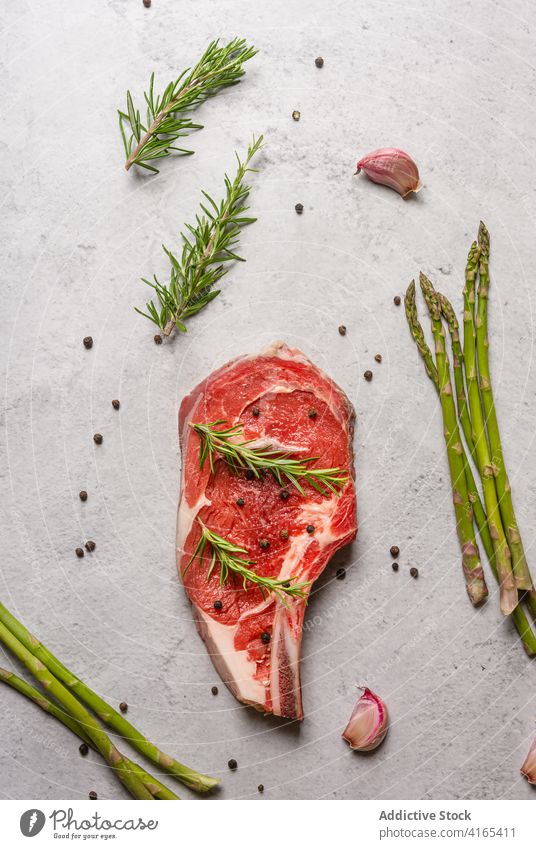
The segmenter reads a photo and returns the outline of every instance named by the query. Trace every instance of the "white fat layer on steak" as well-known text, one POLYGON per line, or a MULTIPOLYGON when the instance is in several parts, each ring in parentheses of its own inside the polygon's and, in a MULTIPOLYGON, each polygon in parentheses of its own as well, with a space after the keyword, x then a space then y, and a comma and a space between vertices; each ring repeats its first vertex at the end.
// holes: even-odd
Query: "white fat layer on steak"
POLYGON ((334 533, 332 527, 332 520, 336 514, 340 496, 334 494, 328 498, 324 498, 320 501, 309 501, 304 503, 297 519, 307 524, 314 524, 315 530, 313 536, 307 534, 309 539, 315 539, 318 543, 321 549, 327 545, 339 539, 347 534, 347 530, 342 533, 334 533))
POLYGON ((291 360, 296 362, 300 362, 310 367, 314 367, 310 360, 299 349, 287 347, 286 343, 280 340, 274 340, 266 349, 259 353, 249 355, 250 358, 254 359, 258 357, 268 357, 277 356, 283 359, 291 360))
POLYGON ((227 625, 217 622, 199 607, 196 614, 203 623, 202 634, 217 648, 218 656, 218 670, 224 681, 232 685, 239 699, 261 705, 266 701, 265 685, 255 678, 256 672, 256 661, 248 659, 248 650, 236 650, 234 643, 236 634, 242 619, 233 625, 227 625))
MULTIPOLYGON (((265 436, 250 440, 249 445, 250 448, 261 448, 266 449, 267 445, 269 445, 271 450, 277 451, 282 453, 293 452, 300 452, 304 450, 303 444, 293 443, 287 442, 283 443, 267 435, 265 436)), ((239 442, 243 437, 238 437, 239 442)))
POLYGON ((195 518, 203 506, 210 505, 211 501, 206 496, 204 492, 195 503, 190 506, 184 496, 181 499, 178 513, 176 543, 176 549, 180 554, 184 554, 184 546, 187 538, 192 528, 195 518))
MULTIPOLYGON (((184 552, 184 546, 187 538, 191 530, 196 517, 203 506, 211 505, 211 501, 207 497, 204 490, 195 503, 191 505, 188 504, 185 494, 186 487, 184 478, 185 474, 184 454, 183 456, 182 475, 183 479, 182 484, 182 494, 179 504, 177 520, 176 541, 176 550, 182 555, 184 552)), ((187 435, 190 430, 189 425, 193 418, 199 404, 199 400, 193 407, 184 423, 183 433, 187 435)), ((179 567, 179 575, 182 580, 182 572, 179 567)))

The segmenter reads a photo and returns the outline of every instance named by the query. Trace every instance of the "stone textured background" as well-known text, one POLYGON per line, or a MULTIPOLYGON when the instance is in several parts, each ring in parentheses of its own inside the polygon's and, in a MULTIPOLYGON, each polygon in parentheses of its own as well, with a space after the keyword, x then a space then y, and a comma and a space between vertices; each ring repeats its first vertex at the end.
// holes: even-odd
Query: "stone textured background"
MULTIPOLYGON (((0 463, 2 537, 0 595, 41 638, 113 704, 126 699, 130 718, 164 748, 200 769, 223 776, 220 798, 255 798, 261 781, 267 798, 530 798, 533 794, 518 772, 535 729, 536 673, 499 613, 495 590, 484 610, 473 611, 464 592, 437 402, 393 297, 423 268, 460 308, 464 259, 482 216, 492 232, 492 365, 511 478, 527 550, 534 556, 536 527, 534 333, 535 108, 534 21, 529 0, 420 3, 276 0, 263 4, 237 0, 155 1, 147 11, 140 0, 1 0, 2 298, 0 339, 4 395, 0 463), (210 685, 218 683, 174 571, 174 537, 179 475, 176 417, 180 398, 204 375, 234 355, 259 349, 276 337, 299 346, 341 384, 359 411, 356 437, 360 530, 358 541, 326 570, 309 607, 302 668, 306 719, 300 727, 261 716, 237 703, 223 685, 213 698, 210 685), (132 311, 148 294, 138 278, 166 269, 160 244, 176 245, 178 232, 197 207, 202 186, 218 196, 223 175, 255 131, 268 138, 250 200, 257 221, 241 240, 247 263, 232 268, 220 297, 189 325, 189 334, 156 348, 151 325, 132 311), (243 35, 261 49, 243 83, 203 106, 198 115, 206 128, 190 139, 196 156, 165 162, 158 178, 125 171, 116 115, 128 87, 140 98, 152 69, 164 84, 198 56, 211 38, 243 35), (409 202, 352 174, 358 155, 387 144, 407 149, 419 163, 425 188, 409 202), (353 755, 340 738, 361 682, 384 696, 393 717, 386 744, 372 756, 353 755), (73 549, 91 537, 97 551, 78 561, 73 549), (400 545, 400 572, 392 573, 389 546, 400 545), (344 583, 333 578, 341 563, 349 570, 344 583), (81 345, 87 333, 96 341, 90 352, 81 345), (91 439, 97 429, 105 436, 100 448, 91 439), (239 760, 236 773, 226 769, 230 756, 239 760), (366 367, 374 370, 372 384, 361 378, 366 367), (419 566, 419 581, 409 578, 409 567, 419 566), (318 53, 326 60, 322 71, 313 64, 318 53)), ((80 759, 75 739, 22 698, 1 688, 0 795, 4 798, 85 798, 92 788, 103 798, 120 796, 121 788, 96 756, 80 759)))

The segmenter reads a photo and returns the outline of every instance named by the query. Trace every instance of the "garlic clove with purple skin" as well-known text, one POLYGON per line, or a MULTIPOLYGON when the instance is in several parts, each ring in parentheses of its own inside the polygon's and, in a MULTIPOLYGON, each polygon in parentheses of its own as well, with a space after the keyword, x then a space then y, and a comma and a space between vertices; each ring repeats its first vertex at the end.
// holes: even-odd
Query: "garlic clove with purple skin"
POLYGON ((532 744, 528 754, 520 770, 521 774, 526 778, 530 784, 536 784, 536 738, 532 744))
POLYGON ((383 148, 374 151, 363 157, 357 164, 356 174, 363 170, 368 178, 372 181, 392 188, 404 197, 420 190, 421 186, 418 169, 413 159, 402 150, 394 148, 383 148))
POLYGON ((388 728, 388 712, 385 703, 369 689, 365 687, 362 694, 355 705, 348 723, 342 735, 353 750, 362 751, 372 751, 380 745, 386 736, 388 728))

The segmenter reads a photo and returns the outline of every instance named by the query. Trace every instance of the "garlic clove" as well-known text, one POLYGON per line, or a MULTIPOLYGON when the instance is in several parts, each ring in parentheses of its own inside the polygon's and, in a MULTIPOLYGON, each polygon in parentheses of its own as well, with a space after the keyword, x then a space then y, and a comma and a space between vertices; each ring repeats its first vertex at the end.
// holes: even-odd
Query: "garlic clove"
POLYGON ((522 775, 527 778, 528 782, 531 784, 536 784, 536 738, 532 744, 528 754, 520 770, 522 775))
POLYGON ((352 749, 359 751, 371 751, 378 747, 386 736, 388 728, 388 712, 385 703, 369 689, 365 687, 362 694, 355 705, 348 723, 342 735, 352 749))
POLYGON ((392 188, 404 197, 414 192, 418 192, 421 187, 418 168, 413 159, 402 150, 394 148, 382 148, 369 153, 358 162, 356 174, 363 170, 368 178, 372 181, 392 188))

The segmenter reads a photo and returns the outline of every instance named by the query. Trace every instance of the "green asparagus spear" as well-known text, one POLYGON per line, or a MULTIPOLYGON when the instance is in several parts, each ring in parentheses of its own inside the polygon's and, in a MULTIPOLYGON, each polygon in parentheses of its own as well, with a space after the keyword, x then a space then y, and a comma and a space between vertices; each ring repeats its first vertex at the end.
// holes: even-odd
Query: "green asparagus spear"
MULTIPOLYGON (((433 360, 433 356, 426 342, 423 329, 418 319, 415 296, 415 284, 413 280, 408 287, 405 298, 406 315, 411 332, 423 360, 426 371, 439 394, 439 381, 436 367, 433 360)), ((468 496, 473 508, 474 516, 482 541, 487 551, 492 548, 492 544, 484 508, 482 504, 473 473, 462 446, 462 452, 468 491, 468 496)))
POLYGON ((477 464, 481 478, 490 532, 494 548, 500 587, 500 603, 503 614, 508 615, 515 609, 518 603, 518 594, 511 566, 511 556, 501 518, 495 485, 494 470, 488 446, 478 383, 474 306, 475 302, 475 283, 479 253, 478 245, 474 241, 469 253, 466 269, 464 293, 464 363, 477 464))
POLYGON ((449 329, 453 359, 453 370, 456 392, 458 416, 471 455, 476 462, 474 442, 472 427, 466 393, 463 371, 463 353, 460 341, 458 321, 454 310, 449 300, 442 294, 438 293, 442 313, 449 329))
MULTIPOLYGON (((480 499, 472 471, 464 450, 463 454, 467 480, 469 496, 473 503, 474 516, 480 536, 494 576, 499 584, 499 577, 495 557, 495 553, 485 512, 480 499)), ((405 298, 406 314, 410 330, 423 359, 427 373, 438 392, 438 379, 432 354, 425 340, 423 329, 418 319, 415 297, 415 284, 413 280, 408 287, 405 298)), ((523 609, 518 605, 512 613, 511 618, 517 630, 524 648, 529 657, 536 657, 536 637, 533 632, 523 609)), ((536 621, 536 594, 534 594, 535 609, 533 614, 536 621)))
POLYGON ((476 340, 480 391, 491 455, 491 460, 502 520, 512 557, 512 567, 516 585, 521 590, 531 590, 533 586, 514 510, 510 485, 506 470, 497 416, 494 401, 489 364, 488 316, 489 268, 489 234, 485 225, 481 221, 478 238, 480 252, 478 298, 476 320, 476 340))
POLYGON ((428 376, 439 392, 439 381, 437 369, 434 362, 432 353, 426 341, 423 329, 418 317, 415 294, 415 283, 413 279, 407 289, 404 301, 406 316, 409 328, 423 361, 426 372, 428 376))
MULTIPOLYGON (((453 358, 453 367, 458 405, 458 417, 463 429, 467 444, 476 463, 472 428, 465 389, 463 371, 463 353, 460 342, 458 322, 453 307, 445 296, 438 293, 440 300, 442 312, 449 328, 453 358)), ((472 498, 470 483, 468 478, 469 499, 473 501, 474 514, 480 536, 494 576, 498 579, 494 551, 485 513, 477 494, 477 501, 472 498)), ((522 608, 518 605, 511 615, 521 638, 526 652, 530 656, 536 655, 536 638, 533 633, 527 618, 522 608)), ((476 486, 469 465, 466 459, 475 492, 476 486)))
MULTIPOLYGON (((0 667, 0 681, 4 682, 39 706, 44 711, 54 717, 68 728, 90 747, 97 751, 93 742, 80 723, 67 713, 40 691, 12 672, 0 667)), ((172 791, 138 765, 125 757, 128 767, 144 784, 154 798, 164 800, 176 800, 180 799, 172 791)))
POLYGON ((421 288, 426 301, 432 322, 432 329, 435 342, 436 363, 439 383, 439 394, 443 417, 445 440, 453 493, 453 499, 458 535, 462 552, 462 563, 468 595, 474 605, 478 605, 484 601, 488 593, 473 526, 473 510, 469 500, 463 456, 463 449, 457 421, 457 416, 450 376, 450 367, 445 344, 445 337, 441 314, 441 307, 439 299, 430 281, 421 272, 420 279, 421 288))
POLYGON ((49 668, 50 672, 75 694, 79 699, 90 707, 100 719, 151 761, 177 778, 188 787, 199 792, 206 792, 218 784, 219 780, 199 773, 180 763, 160 750, 143 735, 127 720, 116 711, 72 673, 32 634, 0 603, 0 622, 43 664, 49 668))
MULTIPOLYGON (((453 307, 444 295, 439 295, 443 314, 449 328, 453 353, 454 372, 458 407, 458 416, 461 423, 466 441, 472 456, 476 463, 476 457, 474 445, 474 438, 465 389, 463 371, 463 353, 460 342, 458 322, 453 307)), ((481 538, 492 569, 496 573, 495 557, 490 554, 493 550, 486 516, 479 501, 474 503, 475 517, 481 538), (484 529, 479 519, 479 508, 482 509, 483 522, 486 523, 484 529)), ((524 634, 528 634, 531 629, 523 611, 518 607, 513 615, 515 619, 520 619, 516 626, 522 638, 524 634)), ((536 623, 536 591, 532 590, 524 595, 524 599, 536 623)), ((529 646, 525 640, 524 644, 527 653, 532 656, 529 646)), ((469 496, 471 500, 471 491, 469 487, 469 496)))
POLYGON ((143 783, 129 768, 124 757, 115 746, 97 721, 63 685, 40 660, 33 655, 1 621, 0 623, 0 641, 25 665, 28 670, 41 684, 63 707, 72 717, 78 720, 89 738, 108 763, 116 772, 121 781, 135 799, 153 799, 152 795, 147 789, 143 783))

